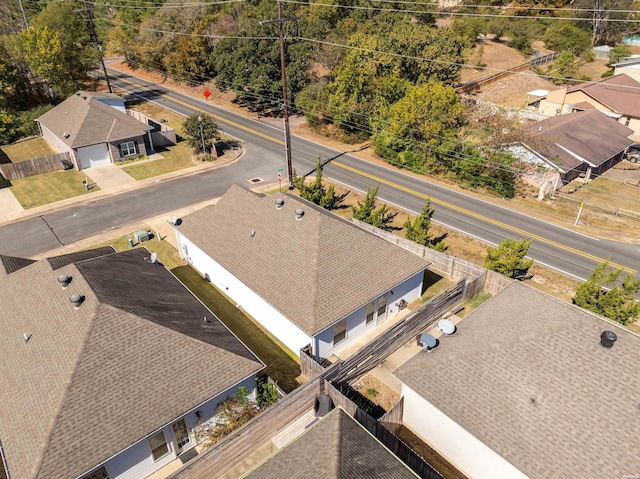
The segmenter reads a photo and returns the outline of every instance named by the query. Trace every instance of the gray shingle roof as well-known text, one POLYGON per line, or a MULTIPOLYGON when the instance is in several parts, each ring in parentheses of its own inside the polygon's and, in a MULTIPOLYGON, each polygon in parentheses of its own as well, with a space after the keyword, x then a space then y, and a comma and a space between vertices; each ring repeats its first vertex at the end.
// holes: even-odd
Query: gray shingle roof
POLYGON ((373 436, 342 409, 337 408, 316 423, 290 443, 270 457, 266 461, 244 477, 251 479, 311 478, 318 479, 369 479, 373 478, 390 479, 415 479, 417 476, 373 436))
POLYGON ((0 435, 12 479, 74 478, 240 381, 258 372, 264 365, 162 266, 145 261, 148 251, 132 250, 64 266, 54 272, 49 261, 41 261, 16 271, 0 283, 0 302, 2 306, 0 330, 0 435), (77 311, 68 298, 75 292, 86 297, 77 311), (74 278, 67 289, 62 289, 56 279, 62 273, 74 278), (140 300, 140 304, 129 307, 118 300, 122 293, 124 302, 140 300), (33 335, 26 344, 22 333, 33 335), (210 321, 205 324, 202 319, 205 314, 210 321))
POLYGON ((569 154, 566 150, 573 152, 586 160, 597 167, 634 143, 626 137, 634 132, 620 123, 597 110, 588 110, 552 117, 526 127, 524 131, 527 137, 523 142, 544 156, 549 159, 560 158, 559 166, 565 171, 575 168, 583 162, 569 154))
POLYGON ((10 274, 35 262, 35 260, 5 255, 0 255, 0 273, 6 274, 10 274))
POLYGON ((268 196, 260 196, 237 186, 232 186, 216 205, 204 208, 185 217, 178 229, 181 233, 305 332, 314 335, 405 280, 428 267, 429 262, 367 232, 347 221, 294 195, 278 193, 268 196), (284 207, 276 209, 275 198, 284 199, 284 207), (301 220, 296 219, 295 209, 305 211, 301 220))
POLYGON ((456 334, 442 338, 441 344, 429 353, 420 353, 393 374, 473 435, 532 479, 629 477, 640 472, 640 422, 638 406, 640 402, 640 337, 582 310, 516 281, 485 303, 459 323, 456 334), (604 330, 613 330, 619 337, 610 351, 599 345, 600 335, 604 330))
POLYGON ((80 91, 70 97, 37 119, 43 125, 69 146, 73 148, 126 139, 143 135, 153 128, 114 108, 99 100, 100 96, 80 91))
POLYGON ((47 258, 47 260, 50 264, 52 269, 55 270, 59 269, 70 264, 97 258, 101 256, 113 254, 116 250, 110 246, 105 247, 97 248, 47 258))

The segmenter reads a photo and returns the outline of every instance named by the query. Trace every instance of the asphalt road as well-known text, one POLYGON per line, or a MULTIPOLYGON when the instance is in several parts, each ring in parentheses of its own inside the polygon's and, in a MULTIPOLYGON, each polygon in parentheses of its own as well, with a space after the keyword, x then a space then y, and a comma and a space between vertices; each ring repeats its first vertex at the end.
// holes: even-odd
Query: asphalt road
MULTIPOLYGON (((135 95, 139 95, 182 114, 191 114, 194 110, 213 114, 224 132, 244 141, 246 153, 240 161, 227 167, 173 180, 97 201, 92 201, 49 214, 0 227, 0 253, 21 256, 31 256, 140 220, 220 196, 233 183, 248 187, 248 180, 257 177, 275 181, 277 168, 286 171, 281 129, 225 111, 212 105, 122 73, 112 71, 112 83, 135 95)), ((293 166, 299 174, 313 172, 318 155, 325 163, 324 176, 356 190, 365 191, 370 186, 380 185, 379 198, 419 214, 427 196, 435 209, 434 220, 451 228, 493 244, 498 244, 505 238, 521 237, 533 239, 528 255, 538 262, 578 278, 585 279, 599 262, 609 258, 614 266, 633 271, 640 271, 640 246, 599 239, 509 210, 486 201, 405 174, 399 170, 371 163, 300 138, 292 137, 293 166)))

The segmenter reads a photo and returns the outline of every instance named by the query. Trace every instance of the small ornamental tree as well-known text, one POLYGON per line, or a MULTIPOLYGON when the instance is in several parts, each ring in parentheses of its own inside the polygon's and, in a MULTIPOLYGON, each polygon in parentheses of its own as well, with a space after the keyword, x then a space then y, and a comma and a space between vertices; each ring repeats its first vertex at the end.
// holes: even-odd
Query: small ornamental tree
POLYGON ((434 241, 434 240, 430 231, 431 221, 434 211, 430 205, 430 199, 428 198, 424 206, 421 214, 417 216, 413 222, 409 216, 403 226, 406 231, 405 235, 406 239, 413 241, 424 246, 440 251, 445 251, 447 247, 442 241, 434 241))
POLYGON ((488 248, 485 260, 484 267, 490 270, 495 271, 511 278, 519 278, 525 276, 530 268, 533 264, 533 259, 527 260, 524 259, 532 241, 511 239, 505 239, 497 248, 488 248))
POLYGON ((609 270, 609 261, 598 265, 585 282, 578 286, 573 300, 574 304, 618 322, 624 325, 628 325, 634 322, 640 314, 640 304, 635 297, 640 290, 640 280, 636 279, 631 275, 625 276, 623 282, 610 289, 604 289, 609 285, 617 281, 622 271, 621 269, 609 270))
POLYGON ((322 181, 322 165, 321 160, 318 156, 316 167, 316 173, 315 180, 311 183, 307 185, 304 176, 298 177, 295 171, 293 173, 293 184, 299 191, 301 197, 328 210, 336 209, 342 202, 346 195, 337 195, 333 186, 325 187, 322 181))
POLYGON ((390 224, 395 216, 395 214, 389 212, 387 204, 383 204, 380 208, 376 208, 376 202, 379 185, 374 188, 368 188, 367 194, 363 203, 358 200, 358 207, 352 206, 353 218, 382 229, 388 230, 392 229, 390 224))
MULTIPOLYGON (((184 136, 189 146, 195 150, 203 151, 203 144, 205 149, 211 151, 212 148, 215 148, 215 143, 219 138, 218 126, 215 120, 211 116, 204 114, 194 113, 185 120, 182 127, 184 136)), ((206 151, 202 152, 206 155, 206 151)))

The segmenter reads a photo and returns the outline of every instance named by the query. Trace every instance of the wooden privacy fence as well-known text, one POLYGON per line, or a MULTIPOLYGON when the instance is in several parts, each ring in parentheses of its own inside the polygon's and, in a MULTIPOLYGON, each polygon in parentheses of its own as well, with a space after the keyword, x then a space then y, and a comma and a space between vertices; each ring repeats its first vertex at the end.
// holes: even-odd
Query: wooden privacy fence
POLYGON ((362 375, 380 364, 390 355, 413 338, 426 330, 446 313, 462 303, 465 287, 465 280, 459 280, 458 282, 422 305, 408 316, 388 329, 346 360, 335 364, 320 376, 337 383, 342 382, 348 382, 362 375))
POLYGON ((174 129, 156 121, 140 112, 133 110, 127 109, 126 113, 130 116, 143 123, 154 128, 151 135, 154 147, 175 145, 177 142, 176 134, 174 129))
POLYGON ((381 238, 421 257, 431 262, 429 269, 439 274, 456 279, 464 278, 467 282, 463 299, 467 300, 483 290, 495 295, 514 280, 493 271, 488 270, 474 263, 429 248, 357 220, 351 219, 353 223, 381 238))
POLYGON ((70 168, 73 164, 68 153, 59 153, 12 163, 0 164, 0 172, 5 179, 10 180, 14 180, 46 173, 70 168), (65 165, 69 166, 65 169, 65 165))
POLYGON ((360 408, 352 401, 346 397, 328 381, 325 381, 324 388, 325 394, 329 395, 336 406, 339 406, 352 416, 359 423, 380 441, 386 447, 419 476, 424 479, 442 479, 442 477, 434 468, 395 435, 394 433, 387 429, 381 421, 377 421, 360 408))
POLYGON ((300 362, 301 374, 308 380, 313 378, 321 374, 325 369, 324 367, 314 360, 310 353, 310 344, 300 350, 300 362))

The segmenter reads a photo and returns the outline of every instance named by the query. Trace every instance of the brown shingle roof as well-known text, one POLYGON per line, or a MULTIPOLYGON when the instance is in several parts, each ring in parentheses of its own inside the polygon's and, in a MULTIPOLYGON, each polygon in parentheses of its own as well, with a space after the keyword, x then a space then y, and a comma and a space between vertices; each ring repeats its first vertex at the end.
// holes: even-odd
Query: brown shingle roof
POLYGON ((43 125, 69 146, 73 148, 120 140, 140 136, 153 129, 153 128, 114 108, 101 101, 98 96, 82 91, 71 96, 36 120, 43 125))
POLYGON ((518 282, 514 282, 459 323, 456 334, 442 338, 441 344, 429 353, 421 353, 394 372, 397 377, 457 423, 532 479, 575 478, 611 478, 632 475, 640 471, 640 422, 639 418, 640 386, 638 367, 640 363, 640 337, 580 309, 518 282), (604 330, 614 330, 619 338, 610 350, 599 345, 600 335, 604 330))
POLYGON ((578 85, 568 89, 567 93, 575 91, 581 91, 608 107, 613 111, 621 114, 636 117, 640 117, 640 83, 628 75, 623 73, 595 82, 589 82, 578 85))
POLYGON ((0 333, 0 435, 12 479, 75 478, 200 404, 262 369, 263 365, 220 323, 218 319, 162 266, 145 261, 148 251, 133 250, 65 266, 54 272, 49 261, 41 261, 16 271, 0 283, 0 302, 3 306, 0 333), (116 299, 124 288, 129 290, 126 300, 146 297, 130 311, 122 310, 116 299), (67 274, 74 278, 67 289, 62 289, 56 279, 59 274, 67 274), (76 292, 86 297, 77 311, 68 298, 76 292), (23 333, 33 334, 26 344, 23 333), (205 314, 210 321, 205 324, 202 319, 205 314), (168 292, 164 297, 162 284, 168 292))
POLYGON ((308 478, 321 479, 415 479, 417 476, 373 436, 342 409, 337 408, 323 418, 244 477, 254 479, 308 478))
POLYGON ((428 262, 369 233, 327 211, 293 195, 279 193, 268 196, 259 196, 238 186, 232 186, 216 205, 204 208, 185 217, 178 229, 181 233, 291 321, 308 334, 314 335, 429 266, 428 262), (275 198, 284 199, 284 207, 276 209, 275 198), (305 211, 301 220, 296 219, 295 209, 305 211))
POLYGON ((556 163, 566 172, 580 165, 582 161, 569 153, 568 150, 584 159, 589 163, 597 167, 631 145, 633 141, 626 138, 634 132, 620 123, 597 110, 588 110, 552 117, 526 127, 524 131, 526 138, 523 142, 536 151, 549 159, 557 159, 556 163))

